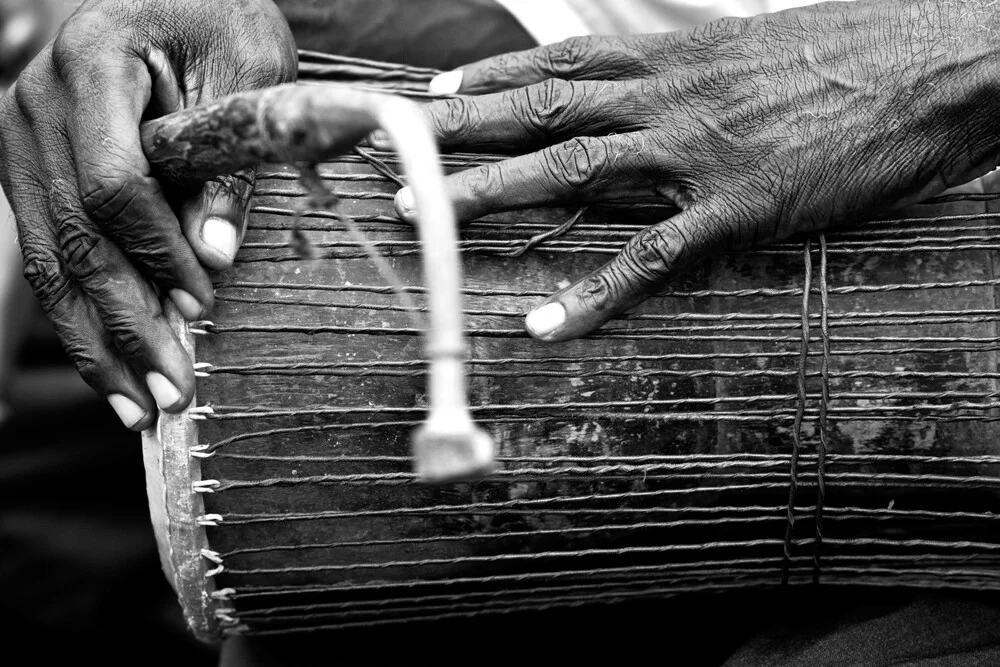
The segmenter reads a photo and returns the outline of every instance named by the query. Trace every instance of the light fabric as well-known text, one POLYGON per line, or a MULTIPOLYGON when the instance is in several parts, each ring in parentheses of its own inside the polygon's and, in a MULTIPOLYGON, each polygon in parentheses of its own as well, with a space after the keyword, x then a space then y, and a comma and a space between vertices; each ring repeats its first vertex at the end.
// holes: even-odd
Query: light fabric
POLYGON ((497 0, 512 13, 532 36, 542 44, 548 44, 573 36, 593 34, 618 34, 664 32, 682 29, 725 17, 746 17, 814 4, 816 0, 497 0))

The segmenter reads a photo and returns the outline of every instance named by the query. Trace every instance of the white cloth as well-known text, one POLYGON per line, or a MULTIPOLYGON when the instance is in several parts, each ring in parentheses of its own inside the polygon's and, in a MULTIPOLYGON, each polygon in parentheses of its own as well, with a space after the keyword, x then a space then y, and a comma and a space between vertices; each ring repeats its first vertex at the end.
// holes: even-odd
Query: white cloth
POLYGON ((619 34, 665 32, 687 28, 725 17, 745 17, 813 4, 818 0, 497 0, 511 12, 532 36, 542 44, 553 43, 569 37, 593 34, 619 34))

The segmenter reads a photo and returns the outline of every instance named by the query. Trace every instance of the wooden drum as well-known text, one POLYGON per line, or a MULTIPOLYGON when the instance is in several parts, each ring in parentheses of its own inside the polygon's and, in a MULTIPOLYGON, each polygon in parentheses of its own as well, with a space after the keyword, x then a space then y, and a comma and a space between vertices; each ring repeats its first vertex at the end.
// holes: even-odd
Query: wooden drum
MULTIPOLYGON (((196 406, 145 437, 151 505, 165 567, 195 632, 203 637, 370 626, 665 596, 680 592, 810 583, 1000 590, 1000 331, 1000 188, 990 192, 988 178, 886 219, 749 253, 717 256, 638 310, 584 340, 555 345, 534 341, 523 330, 523 315, 540 299, 604 263, 645 223, 670 214, 651 206, 525 211, 483 218, 463 229, 464 303, 470 358, 468 375, 473 416, 497 440, 498 471, 481 482, 419 485, 411 472, 410 433, 424 418, 426 377, 420 327, 332 213, 302 210, 305 192, 291 167, 261 167, 245 244, 232 271, 219 278, 213 319, 182 331, 201 375, 196 406)), ((324 182, 393 268, 418 306, 423 303, 418 241, 392 211, 398 165, 394 155, 361 150, 318 168, 324 182)), ((303 79, 347 81, 419 95, 434 72, 303 54, 303 79)), ((448 170, 464 169, 498 156, 453 154, 443 159, 448 170)))

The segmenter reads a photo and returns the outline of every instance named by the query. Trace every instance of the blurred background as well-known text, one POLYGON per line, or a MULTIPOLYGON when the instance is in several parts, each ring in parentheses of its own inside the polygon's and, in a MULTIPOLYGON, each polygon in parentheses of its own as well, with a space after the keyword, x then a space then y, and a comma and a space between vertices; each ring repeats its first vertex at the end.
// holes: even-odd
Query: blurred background
MULTIPOLYGON (((28 655, 39 665, 72 655, 76 661, 91 658, 110 664, 135 664, 135 646, 157 647, 155 661, 196 666, 216 664, 215 650, 190 639, 174 596, 162 574, 149 522, 139 436, 123 429, 113 411, 78 376, 20 274, 20 264, 11 212, 0 194, 0 633, 7 656, 28 655)), ((77 3, 54 0, 0 0, 0 86, 6 88, 77 3)))
MULTIPOLYGON (((21 276, 12 212, 0 192, 0 636, 7 656, 30 655, 34 664, 99 661, 103 664, 182 664, 188 667, 218 664, 218 649, 200 644, 187 633, 175 596, 161 573, 147 508, 139 436, 124 430, 108 405, 80 380, 21 276)), ((462 623, 436 628, 415 627, 399 633, 360 635, 300 643, 310 653, 339 661, 352 654, 366 655, 365 664, 390 664, 386 650, 415 651, 419 657, 443 654, 422 652, 440 642, 478 642, 496 659, 498 651, 522 657, 556 653, 564 660, 574 655, 593 661, 595 647, 618 649, 621 659, 643 659, 652 649, 680 664, 717 664, 747 645, 745 664, 801 664, 778 658, 783 646, 788 658, 801 646, 823 647, 823 641, 862 648, 866 634, 853 635, 860 628, 882 628, 887 640, 916 644, 935 633, 949 645, 995 646, 1000 620, 995 598, 968 595, 958 607, 947 597, 886 590, 864 596, 855 590, 794 590, 690 596, 653 603, 462 623), (952 635, 945 634, 940 618, 948 619, 952 635), (775 662, 754 662, 766 652, 775 662)), ((78 3, 65 0, 0 0, 0 90, 5 89, 78 3)), ((334 0, 302 0, 300 10, 289 15, 302 46, 323 51, 335 38, 338 50, 351 53, 364 33, 331 31, 325 20, 334 14, 334 0)), ((527 35, 508 17, 496 16, 497 24, 475 23, 478 50, 496 52, 529 46, 527 35)), ((470 52, 456 51, 446 60, 434 60, 447 36, 417 40, 429 51, 410 61, 447 68, 472 59, 470 52)), ((374 56, 402 60, 397 44, 386 42, 374 56)), ((229 664, 246 664, 237 652, 229 664)), ((487 0, 468 0, 480 10, 487 0)), ((280 653, 273 664, 289 664, 280 653)))

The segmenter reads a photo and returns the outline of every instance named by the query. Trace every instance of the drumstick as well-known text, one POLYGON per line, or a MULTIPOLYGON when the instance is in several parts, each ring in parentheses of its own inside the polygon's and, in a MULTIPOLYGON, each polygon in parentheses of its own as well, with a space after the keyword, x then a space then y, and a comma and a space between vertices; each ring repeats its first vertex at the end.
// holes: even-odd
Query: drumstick
POLYGON ((311 86, 291 84, 237 95, 145 123, 141 131, 143 149, 157 176, 176 184, 200 182, 262 163, 317 163, 347 151, 376 128, 386 131, 401 157, 404 170, 415 195, 430 320, 427 340, 429 417, 413 436, 415 471, 420 480, 430 482, 454 481, 482 476, 493 469, 494 445, 491 437, 473 423, 467 401, 464 361, 466 352, 463 328, 460 288, 462 281, 455 214, 446 193, 437 147, 418 107, 404 98, 333 86, 311 86))

